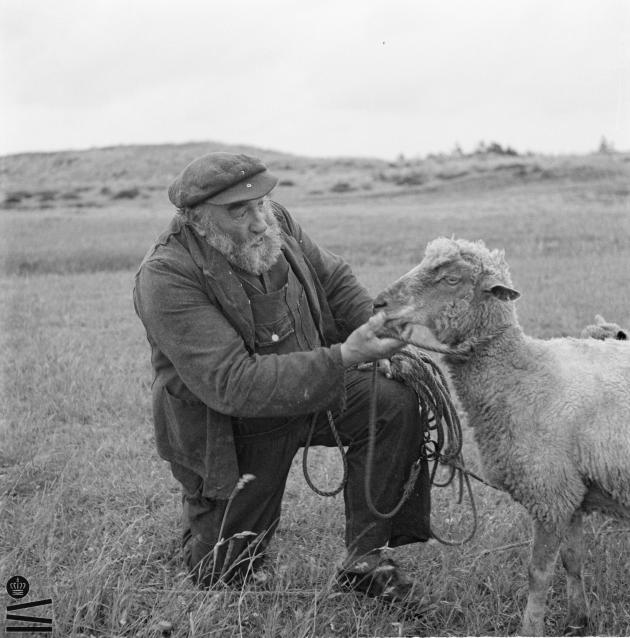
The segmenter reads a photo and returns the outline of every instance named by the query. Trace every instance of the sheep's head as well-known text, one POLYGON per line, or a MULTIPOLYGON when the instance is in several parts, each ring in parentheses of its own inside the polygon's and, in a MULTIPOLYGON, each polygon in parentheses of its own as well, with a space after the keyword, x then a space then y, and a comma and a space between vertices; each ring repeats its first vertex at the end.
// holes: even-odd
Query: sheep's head
POLYGON ((375 310, 384 311, 387 319, 386 328, 406 340, 419 341, 413 336, 419 325, 428 328, 440 342, 450 345, 455 345, 470 337, 480 337, 490 334, 496 329, 517 322, 512 301, 521 296, 513 288, 503 251, 489 251, 482 242, 449 239, 441 237, 427 244, 424 258, 421 263, 378 295, 374 302, 375 310))
POLYGON ((618 324, 614 323, 608 322, 600 315, 595 315, 595 325, 589 325, 582 331, 581 336, 583 338, 593 338, 601 340, 611 339, 622 340, 628 340, 628 335, 626 331, 621 328, 618 324))

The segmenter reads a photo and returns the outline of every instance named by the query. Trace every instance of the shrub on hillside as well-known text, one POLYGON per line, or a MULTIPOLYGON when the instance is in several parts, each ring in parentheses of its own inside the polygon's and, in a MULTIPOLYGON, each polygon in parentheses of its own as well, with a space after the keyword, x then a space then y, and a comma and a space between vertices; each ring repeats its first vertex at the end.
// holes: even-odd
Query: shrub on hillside
POLYGON ((45 190, 37 193, 40 202, 49 202, 55 199, 56 195, 57 195, 57 191, 53 190, 45 190))
POLYGON ((518 156, 518 152, 509 146, 503 147, 495 141, 491 142, 487 145, 482 140, 477 146, 472 155, 495 155, 514 156, 518 156))
POLYGON ((25 199, 31 198, 34 194, 28 191, 11 191, 6 194, 3 204, 3 206, 8 207, 14 206, 19 204, 25 199))
POLYGON ((339 181, 330 188, 331 192, 340 193, 350 192, 356 190, 356 188, 352 186, 349 182, 339 181))
POLYGON ((425 172, 417 171, 407 171, 396 174, 393 175, 392 181, 397 185, 408 185, 410 186, 421 185, 429 181, 429 177, 425 172))
POLYGON ((113 194, 112 195, 112 199, 134 199, 140 195, 140 189, 136 187, 131 187, 133 188, 123 189, 113 194))
POLYGON ((80 195, 75 191, 69 191, 71 192, 66 192, 61 195, 61 199, 68 200, 76 200, 80 198, 80 195))
POLYGON ((456 179, 465 176, 469 174, 469 170, 447 170, 445 171, 439 172, 435 175, 438 179, 447 180, 456 179))
POLYGON ((430 176, 426 171, 422 171, 407 168, 403 169, 383 171, 379 171, 374 174, 374 179, 379 181, 390 182, 399 186, 409 186, 422 185, 430 180, 430 176))
POLYGON ((615 151, 613 143, 604 136, 602 136, 598 149, 598 153, 603 154, 607 154, 612 153, 615 151))
MULTIPOLYGON (((56 199, 58 192, 55 190, 29 191, 25 190, 9 191, 1 205, 6 208, 16 207, 23 203, 25 200, 31 200, 36 199, 40 208, 48 207, 48 203, 56 199)), ((32 206, 34 206, 32 202, 24 202, 32 206)))

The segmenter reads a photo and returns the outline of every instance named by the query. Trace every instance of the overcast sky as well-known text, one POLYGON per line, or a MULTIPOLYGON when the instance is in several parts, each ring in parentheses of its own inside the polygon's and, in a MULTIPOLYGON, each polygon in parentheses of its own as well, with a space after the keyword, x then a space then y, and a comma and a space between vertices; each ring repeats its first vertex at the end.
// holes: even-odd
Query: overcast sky
POLYGON ((630 0, 0 0, 0 83, 0 154, 39 150, 78 149, 116 144, 211 141, 248 144, 307 155, 413 156, 451 150, 457 142, 467 152, 483 139, 518 149, 556 153, 595 151, 603 135, 619 150, 630 150, 630 0))

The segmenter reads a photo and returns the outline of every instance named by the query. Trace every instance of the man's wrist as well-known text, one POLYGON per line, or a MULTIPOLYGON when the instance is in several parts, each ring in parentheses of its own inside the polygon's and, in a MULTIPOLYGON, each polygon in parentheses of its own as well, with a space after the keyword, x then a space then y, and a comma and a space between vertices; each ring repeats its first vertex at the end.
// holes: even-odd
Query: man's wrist
POLYGON ((352 366, 361 362, 361 359, 357 357, 352 348, 345 343, 340 344, 340 352, 343 366, 347 368, 352 366))

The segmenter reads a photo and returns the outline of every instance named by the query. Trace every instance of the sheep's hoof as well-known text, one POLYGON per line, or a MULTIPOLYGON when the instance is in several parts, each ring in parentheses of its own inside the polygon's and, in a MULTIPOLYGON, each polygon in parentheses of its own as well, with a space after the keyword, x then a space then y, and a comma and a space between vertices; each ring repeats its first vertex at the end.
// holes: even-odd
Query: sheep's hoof
POLYGON ((563 636, 584 636, 589 635, 588 628, 588 619, 585 615, 575 620, 569 621, 564 630, 563 636))

